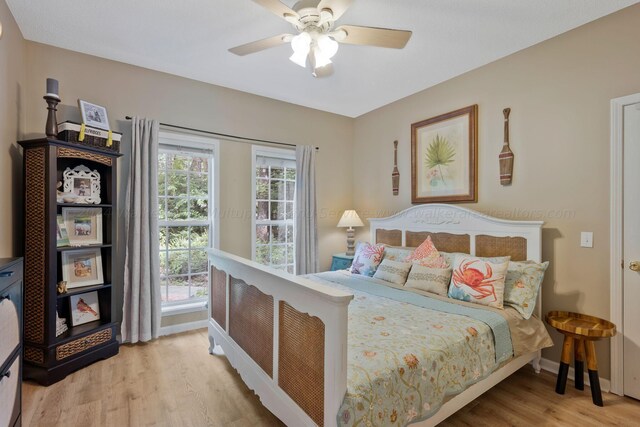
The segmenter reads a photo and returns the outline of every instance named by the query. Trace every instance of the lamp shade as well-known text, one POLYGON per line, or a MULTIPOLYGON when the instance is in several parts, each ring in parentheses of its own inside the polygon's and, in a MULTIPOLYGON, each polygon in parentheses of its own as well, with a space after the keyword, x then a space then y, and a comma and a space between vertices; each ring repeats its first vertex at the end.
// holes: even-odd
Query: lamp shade
POLYGON ((360 227, 365 225, 363 223, 357 214, 355 210, 345 210, 337 226, 338 227, 360 227))

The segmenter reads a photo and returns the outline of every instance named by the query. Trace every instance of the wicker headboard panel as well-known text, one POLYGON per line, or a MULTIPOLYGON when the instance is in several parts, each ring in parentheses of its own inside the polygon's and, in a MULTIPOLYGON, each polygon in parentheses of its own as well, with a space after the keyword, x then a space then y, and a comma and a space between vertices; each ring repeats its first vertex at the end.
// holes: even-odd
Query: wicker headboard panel
POLYGON ((402 246, 402 230, 392 230, 378 229, 376 232, 375 243, 382 243, 391 246, 402 246))
POLYGON ((522 261, 527 260, 527 240, 522 237, 499 237, 484 235, 478 235, 475 237, 476 241, 476 255, 484 257, 506 256, 509 255, 512 261, 522 261))
POLYGON ((434 244, 440 251, 449 252, 456 252, 469 253, 471 246, 471 240, 469 234, 454 234, 450 233, 425 231, 421 232, 410 231, 406 231, 406 242, 405 246, 412 247, 416 247, 423 243, 427 236, 430 236, 434 244))

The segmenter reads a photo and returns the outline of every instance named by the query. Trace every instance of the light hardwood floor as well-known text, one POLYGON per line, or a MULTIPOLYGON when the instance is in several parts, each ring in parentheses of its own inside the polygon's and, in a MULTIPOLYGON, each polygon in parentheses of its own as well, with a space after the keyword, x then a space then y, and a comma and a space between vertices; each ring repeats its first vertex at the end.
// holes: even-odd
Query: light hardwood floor
MULTIPOLYGON (((198 426, 268 426, 281 425, 277 419, 260 404, 259 400, 245 385, 224 357, 209 355, 207 333, 204 329, 159 339, 149 344, 122 347, 118 356, 99 362, 69 376, 64 380, 47 388, 29 382, 23 383, 23 426, 82 426, 198 426)), ((561 397, 554 392, 555 377, 548 373, 535 374, 530 367, 525 367, 461 410, 442 424, 450 426, 563 426, 640 425, 640 403, 634 400, 604 393, 604 409, 592 405, 588 387, 584 392, 576 391, 570 381, 567 385, 567 393, 561 397)))

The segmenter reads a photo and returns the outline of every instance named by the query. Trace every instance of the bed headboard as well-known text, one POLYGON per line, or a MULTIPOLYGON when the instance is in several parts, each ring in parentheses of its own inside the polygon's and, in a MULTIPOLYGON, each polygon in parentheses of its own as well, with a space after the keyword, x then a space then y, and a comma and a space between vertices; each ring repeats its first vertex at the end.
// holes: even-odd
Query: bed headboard
MULTIPOLYGON (((414 247, 419 246, 430 234, 436 247, 443 252, 461 252, 486 257, 510 255, 513 261, 532 260, 541 263, 541 232, 543 221, 513 221, 491 217, 475 211, 454 205, 440 204, 416 205, 387 218, 369 218, 371 238, 371 242, 382 243, 393 246, 403 246, 414 247)), ((535 312, 539 318, 541 311, 541 290, 535 312)))

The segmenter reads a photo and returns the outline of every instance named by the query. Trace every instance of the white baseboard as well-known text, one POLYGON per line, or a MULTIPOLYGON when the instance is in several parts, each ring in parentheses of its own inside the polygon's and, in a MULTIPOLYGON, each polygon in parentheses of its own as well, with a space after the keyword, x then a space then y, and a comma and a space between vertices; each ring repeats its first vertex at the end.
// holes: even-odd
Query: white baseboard
MULTIPOLYGON (((540 364, 542 369, 552 373, 557 374, 559 369, 559 363, 542 357, 540 364)), ((610 392, 611 387, 610 380, 604 379, 600 377, 600 387, 603 392, 610 392)), ((573 367, 569 367, 568 379, 575 380, 575 372, 573 367)), ((589 376, 585 374, 584 383, 586 386, 590 386, 589 376)))
POLYGON ((197 321, 178 324, 169 326, 161 327, 159 336, 165 336, 179 333, 207 327, 208 323, 207 319, 202 319, 204 320, 197 321))

